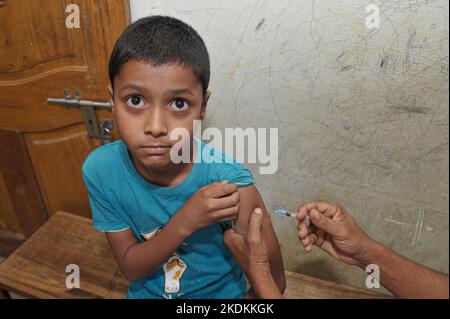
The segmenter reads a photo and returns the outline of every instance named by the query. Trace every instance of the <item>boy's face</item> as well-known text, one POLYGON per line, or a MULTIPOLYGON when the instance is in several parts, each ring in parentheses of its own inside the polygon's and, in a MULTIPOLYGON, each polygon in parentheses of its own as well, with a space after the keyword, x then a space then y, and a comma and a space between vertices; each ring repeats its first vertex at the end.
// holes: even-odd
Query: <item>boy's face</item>
POLYGON ((170 132, 177 128, 184 128, 189 132, 192 140, 193 132, 193 120, 203 119, 205 114, 207 101, 210 95, 209 91, 203 95, 202 85, 192 70, 179 64, 167 64, 155 67, 148 63, 140 61, 132 61, 123 65, 114 80, 114 87, 112 99, 114 120, 121 138, 127 146, 133 157, 134 163, 149 169, 160 169, 172 165, 170 154, 171 147, 179 141, 170 139, 170 132))

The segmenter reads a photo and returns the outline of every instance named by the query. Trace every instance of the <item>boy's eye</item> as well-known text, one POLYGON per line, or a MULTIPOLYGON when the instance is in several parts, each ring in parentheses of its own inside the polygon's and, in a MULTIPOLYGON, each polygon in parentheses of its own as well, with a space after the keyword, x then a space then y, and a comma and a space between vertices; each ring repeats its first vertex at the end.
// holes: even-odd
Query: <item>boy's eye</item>
POLYGON ((135 107, 142 107, 144 106, 144 102, 142 98, 138 96, 132 96, 128 98, 126 102, 128 106, 135 107))
POLYGON ((176 111, 183 111, 190 107, 189 106, 187 102, 185 100, 181 99, 175 99, 169 106, 170 108, 176 111))

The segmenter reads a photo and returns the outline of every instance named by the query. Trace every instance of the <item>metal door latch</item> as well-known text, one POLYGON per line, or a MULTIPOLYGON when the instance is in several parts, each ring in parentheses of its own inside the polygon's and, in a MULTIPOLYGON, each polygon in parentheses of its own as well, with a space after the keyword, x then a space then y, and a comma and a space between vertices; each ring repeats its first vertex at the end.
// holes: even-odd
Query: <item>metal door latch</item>
POLYGON ((100 139, 102 144, 104 144, 112 142, 112 136, 111 131, 113 128, 113 120, 102 120, 98 123, 94 109, 112 109, 111 103, 107 102, 101 102, 86 100, 82 100, 79 89, 75 91, 75 99, 71 98, 69 90, 65 89, 64 92, 64 98, 47 98, 47 102, 50 104, 62 105, 70 109, 73 108, 79 108, 82 113, 85 126, 89 137, 100 139))

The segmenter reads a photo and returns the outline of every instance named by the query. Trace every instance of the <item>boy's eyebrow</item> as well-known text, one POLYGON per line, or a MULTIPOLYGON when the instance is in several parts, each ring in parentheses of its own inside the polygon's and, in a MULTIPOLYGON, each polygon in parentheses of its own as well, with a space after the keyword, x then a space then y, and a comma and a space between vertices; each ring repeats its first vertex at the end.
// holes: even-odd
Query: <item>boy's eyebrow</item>
POLYGON ((186 88, 187 89, 180 89, 170 90, 169 92, 173 94, 174 95, 181 95, 185 94, 193 96, 195 96, 195 94, 190 90, 186 88))
POLYGON ((130 89, 145 90, 145 87, 141 86, 137 84, 128 84, 126 85, 120 89, 120 92, 126 89, 130 89))
MULTIPOLYGON (((195 95, 190 89, 184 88, 182 89, 177 89, 171 90, 168 92, 174 95, 184 95, 182 94, 190 95, 195 97, 195 95)), ((145 87, 137 84, 127 84, 119 90, 121 92, 126 89, 131 89, 144 90, 145 92, 146 88, 145 87)))

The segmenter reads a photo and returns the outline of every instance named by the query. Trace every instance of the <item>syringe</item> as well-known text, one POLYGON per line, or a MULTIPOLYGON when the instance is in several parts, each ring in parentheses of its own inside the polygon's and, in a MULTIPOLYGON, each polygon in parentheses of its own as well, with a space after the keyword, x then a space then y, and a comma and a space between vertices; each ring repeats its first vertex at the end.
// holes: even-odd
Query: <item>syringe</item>
MULTIPOLYGON (((286 210, 281 209, 277 209, 273 211, 272 214, 283 217, 287 217, 295 219, 297 219, 297 213, 293 213, 286 210)), ((310 217, 308 213, 305 217, 305 219, 309 224, 310 217)))

